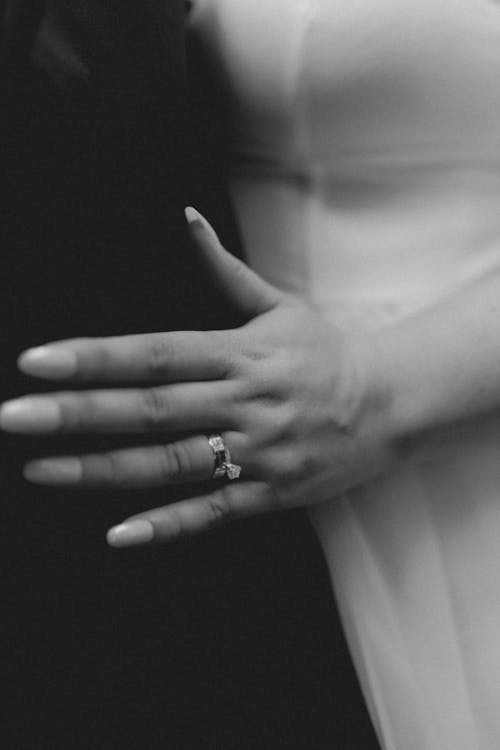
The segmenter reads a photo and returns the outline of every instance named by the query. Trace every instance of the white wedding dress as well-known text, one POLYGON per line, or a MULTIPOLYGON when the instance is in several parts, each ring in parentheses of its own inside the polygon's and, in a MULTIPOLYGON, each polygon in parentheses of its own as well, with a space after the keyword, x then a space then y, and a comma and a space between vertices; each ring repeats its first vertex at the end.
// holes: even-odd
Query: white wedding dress
MULTIPOLYGON (((301 296, 328 319, 345 328, 383 326, 420 310, 494 269, 500 269, 500 0, 197 0, 192 25, 210 49, 227 86, 234 126, 232 190, 250 264, 272 282, 301 296)), ((350 648, 379 739, 384 750, 500 750, 500 424, 486 432, 478 425, 472 440, 456 449, 456 456, 379 479, 328 503, 314 512, 314 522, 324 548, 350 648)))

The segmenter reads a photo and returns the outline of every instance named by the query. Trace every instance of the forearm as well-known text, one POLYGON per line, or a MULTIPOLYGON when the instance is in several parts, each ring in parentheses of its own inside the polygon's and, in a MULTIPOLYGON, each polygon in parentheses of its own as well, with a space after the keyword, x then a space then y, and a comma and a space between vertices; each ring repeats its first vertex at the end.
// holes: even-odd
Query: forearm
POLYGON ((365 358, 368 381, 380 384, 384 414, 398 460, 414 462, 424 459, 428 455, 436 455, 436 450, 446 452, 456 446, 457 438, 472 420, 492 418, 500 407, 500 272, 468 286, 429 309, 390 328, 380 330, 370 341, 365 358))

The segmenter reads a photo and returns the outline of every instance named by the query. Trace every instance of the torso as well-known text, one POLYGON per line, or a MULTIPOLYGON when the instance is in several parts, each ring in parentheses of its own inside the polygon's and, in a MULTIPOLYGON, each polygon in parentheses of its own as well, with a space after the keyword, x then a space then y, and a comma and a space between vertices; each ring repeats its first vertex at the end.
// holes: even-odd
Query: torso
MULTIPOLYGON (((337 0, 278 0, 260 7, 248 0, 198 0, 192 23, 213 52, 227 87, 233 115, 233 194, 251 264, 273 282, 300 295, 329 319, 345 327, 386 325, 431 304, 500 265, 500 3, 496 0, 337 0)), ((497 424, 487 434, 479 430, 456 457, 377 481, 332 502, 317 513, 316 523, 326 553, 351 649, 379 736, 385 750, 494 750, 500 744, 500 586, 500 428, 497 424)))
POLYGON ((499 125, 500 95, 498 84, 500 21, 499 3, 491 0, 372 1, 278 0, 261 10, 246 2, 199 0, 195 18, 219 59, 231 98, 234 130, 233 187, 251 263, 274 281, 301 294, 328 315, 337 304, 387 301, 416 302, 456 285, 498 259, 492 257, 500 232, 498 201, 500 149, 499 125))

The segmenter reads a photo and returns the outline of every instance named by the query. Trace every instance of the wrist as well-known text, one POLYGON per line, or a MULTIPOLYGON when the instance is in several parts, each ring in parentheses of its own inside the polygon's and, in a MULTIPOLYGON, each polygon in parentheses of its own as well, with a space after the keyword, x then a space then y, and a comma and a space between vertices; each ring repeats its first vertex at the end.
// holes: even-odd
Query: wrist
POLYGON ((355 337, 353 342, 364 384, 364 400, 363 431, 378 440, 383 449, 388 469, 394 469, 418 463, 449 451, 450 436, 456 436, 457 420, 447 407, 452 386, 445 372, 434 367, 435 351, 425 340, 414 339, 406 328, 390 327, 355 337))
POLYGON ((408 384, 399 360, 398 352, 387 331, 381 332, 357 332, 349 337, 348 345, 359 392, 356 420, 356 429, 360 442, 364 447, 368 456, 372 456, 374 475, 393 469, 411 460, 410 452, 408 448, 414 427, 413 419, 407 407, 409 397, 406 391, 408 384))

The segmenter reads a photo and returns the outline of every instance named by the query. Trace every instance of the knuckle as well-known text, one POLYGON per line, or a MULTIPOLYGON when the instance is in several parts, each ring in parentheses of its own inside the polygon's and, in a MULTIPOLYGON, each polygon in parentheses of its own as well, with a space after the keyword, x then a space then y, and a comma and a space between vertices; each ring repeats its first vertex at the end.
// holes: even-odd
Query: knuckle
POLYGON ((316 476, 320 467, 318 465, 318 458, 311 452, 305 451, 298 453, 295 451, 289 450, 283 458, 282 467, 282 480, 289 486, 295 486, 307 479, 316 476))
POLYGON ((287 384, 290 377, 289 373, 282 376, 274 371, 274 369, 263 365, 262 367, 252 368, 244 372, 241 378, 243 382, 242 393, 243 398, 247 402, 257 403, 263 406, 274 406, 283 404, 287 399, 287 384))
POLYGON ((231 520, 233 515, 228 488, 222 488, 219 492, 211 496, 208 500, 208 507, 210 518, 209 524, 212 529, 223 524, 231 520))
POLYGON ((253 395, 250 388, 245 384, 234 380, 231 388, 228 392, 226 400, 226 413, 228 417, 228 426, 231 425, 238 431, 245 432, 252 423, 252 418, 255 414, 253 399, 253 395))
POLYGON ((162 478, 166 481, 175 483, 184 479, 191 473, 192 463, 189 451, 180 443, 173 443, 165 446, 160 450, 160 470, 162 478))
POLYGON ((300 422, 296 411, 293 404, 288 402, 282 403, 273 403, 269 416, 270 418, 268 422, 269 430, 268 440, 273 443, 277 442, 282 443, 288 440, 300 430, 300 422))
POLYGON ((286 504, 280 494, 276 486, 268 482, 264 483, 264 494, 266 502, 268 509, 272 512, 281 511, 286 508, 286 504))
POLYGON ((80 394, 77 406, 73 414, 74 426, 81 430, 88 429, 93 429, 98 426, 100 419, 100 405, 97 398, 92 392, 80 394))
POLYGON ((290 478, 298 476, 297 461, 293 451, 289 448, 285 446, 271 448, 269 447, 265 450, 261 451, 258 457, 259 475, 262 479, 269 482, 272 486, 276 486, 280 485, 284 482, 288 482, 290 478))
POLYGON ((269 353, 267 347, 254 341, 248 341, 241 349, 241 361, 243 365, 254 364, 260 365, 267 360, 269 353))
POLYGON ((59 399, 59 403, 62 417, 59 429, 59 432, 67 433, 70 432, 82 432, 88 429, 94 425, 96 421, 96 408, 95 399, 88 393, 83 392, 76 397, 70 394, 63 394, 59 399))
POLYGON ((104 456, 106 464, 105 475, 105 484, 119 488, 125 486, 126 468, 124 465, 123 457, 119 451, 111 451, 104 456))
POLYGON ((274 485, 274 484, 282 479, 283 473, 286 469, 281 463, 276 456, 266 455, 261 457, 259 463, 259 475, 265 480, 274 485))
POLYGON ((109 341, 105 339, 99 339, 94 345, 94 366, 98 371, 102 371, 107 373, 110 368, 112 357, 109 348, 109 341))
POLYGON ((154 337, 150 350, 148 366, 149 375, 153 378, 162 377, 166 376, 171 366, 173 355, 173 348, 169 338, 164 335, 154 337))
POLYGON ((119 465, 119 460, 114 451, 102 454, 90 454, 81 457, 82 473, 84 481, 91 486, 104 489, 113 487, 120 486, 123 480, 122 472, 119 465))
POLYGON ((226 331, 211 330, 203 332, 203 336, 208 344, 207 351, 212 352, 213 361, 216 362, 218 372, 221 379, 230 379, 237 371, 237 366, 239 359, 239 342, 237 337, 233 335, 233 331, 226 331))
POLYGON ((186 536, 186 532, 182 518, 182 515, 176 507, 170 507, 167 512, 168 528, 168 541, 176 541, 186 536))
POLYGON ((168 403, 168 398, 164 390, 153 387, 144 390, 142 395, 143 401, 143 422, 146 428, 151 431, 161 428, 165 425, 170 411, 168 403))
POLYGON ((80 342, 88 353, 80 352, 76 346, 75 350, 75 354, 77 362, 76 373, 76 379, 85 382, 92 379, 96 373, 107 375, 110 369, 110 365, 112 358, 108 346, 109 339, 102 338, 98 339, 82 338, 80 342))

